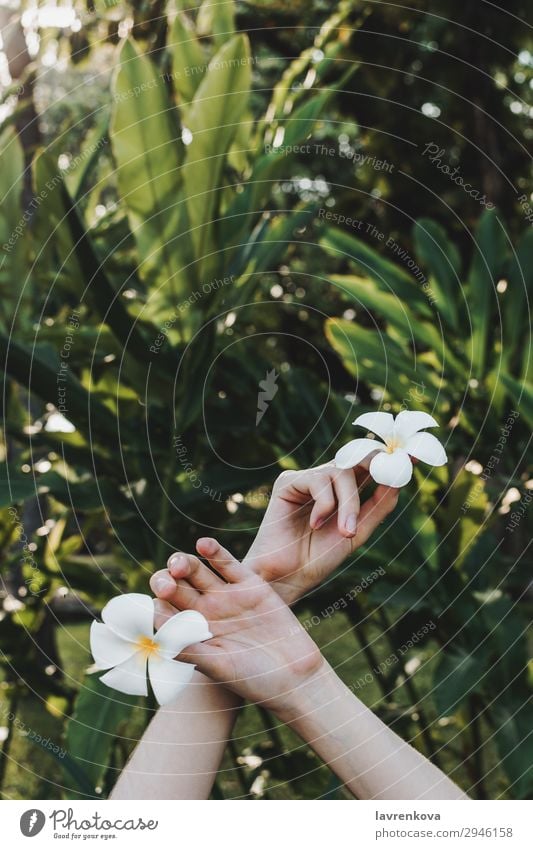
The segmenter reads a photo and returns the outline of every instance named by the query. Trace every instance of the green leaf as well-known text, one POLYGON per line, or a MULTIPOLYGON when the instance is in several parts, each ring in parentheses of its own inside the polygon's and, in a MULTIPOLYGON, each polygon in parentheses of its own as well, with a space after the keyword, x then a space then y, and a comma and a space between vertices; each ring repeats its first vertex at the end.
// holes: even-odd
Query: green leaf
MULTIPOLYGON (((47 221, 40 224, 40 238, 50 242, 61 257, 68 257, 68 261, 63 260, 64 267, 69 269, 69 296, 74 292, 82 302, 87 302, 101 318, 116 337, 116 344, 139 362, 146 364, 148 344, 144 339, 139 327, 139 322, 129 314, 119 293, 114 288, 82 219, 79 208, 74 202, 68 191, 63 178, 57 172, 54 160, 44 152, 38 158, 35 165, 36 187, 46 192, 51 201, 46 205, 47 221), (45 188, 54 185, 53 191, 45 188)), ((43 327, 43 337, 50 334, 49 328, 43 327)), ((92 332, 87 328, 82 328, 81 333, 92 332)), ((154 326, 150 331, 154 335, 158 332, 154 326)), ((140 386, 142 392, 144 385, 143 380, 140 386)), ((105 329, 102 344, 105 344, 105 329)), ((99 331, 96 338, 100 341, 99 331)))
POLYGON ((74 787, 68 789, 73 790, 83 796, 88 796, 91 798, 99 798, 94 791, 94 787, 86 773, 69 754, 63 751, 59 753, 50 749, 46 741, 42 742, 29 735, 28 739, 40 748, 49 755, 53 757, 67 776, 74 781, 74 787))
POLYGON ((513 355, 517 358, 524 357, 524 367, 522 377, 533 383, 533 373, 531 369, 531 353, 529 349, 528 339, 530 315, 530 306, 533 293, 533 229, 530 228, 522 238, 512 256, 509 269, 507 290, 503 293, 501 301, 502 316, 502 349, 503 371, 507 370, 512 362, 513 355))
POLYGON ((228 41, 228 40, 235 32, 235 13, 234 0, 203 0, 198 12, 197 23, 198 32, 202 36, 212 35, 215 43, 219 47, 228 41))
POLYGON ((147 344, 139 330, 138 324, 133 317, 129 315, 122 301, 119 293, 115 291, 95 250, 94 246, 72 201, 65 186, 60 186, 59 193, 61 194, 65 211, 65 217, 69 227, 74 246, 74 253, 83 272, 83 278, 86 282, 85 292, 87 299, 110 328, 127 351, 143 363, 146 361, 147 344))
POLYGON ((433 395, 430 374, 419 362, 413 367, 403 348, 384 333, 369 330, 347 320, 337 319, 328 319, 325 326, 327 339, 342 359, 348 371, 364 382, 387 388, 396 398, 401 399, 404 395, 409 382, 424 384, 424 391, 428 398, 427 403, 431 404, 433 395))
MULTIPOLYGON (((436 327, 420 320, 411 310, 409 304, 404 302, 394 294, 388 294, 373 280, 367 277, 359 277, 351 275, 332 275, 330 280, 344 292, 356 298, 358 303, 375 312, 400 331, 408 342, 412 341, 428 347, 440 355, 441 350, 445 347, 442 338, 436 327)), ((443 356, 445 360, 455 359, 447 347, 443 356)))
POLYGON ((458 323, 457 305, 460 301, 461 291, 459 278, 460 272, 460 258, 457 250, 453 244, 449 241, 443 228, 435 222, 426 218, 417 221, 414 228, 414 238, 417 255, 429 270, 431 274, 430 284, 435 291, 437 296, 434 304, 449 325, 457 331, 458 323))
POLYGON ((446 541, 446 550, 448 559, 453 562, 457 569, 461 566, 471 548, 477 541, 482 532, 488 503, 484 480, 463 468, 454 479, 448 490, 445 503, 439 510, 438 519, 443 537, 446 541))
MULTIPOLYGON (((242 233, 246 233, 250 216, 267 206, 272 190, 272 183, 287 171, 287 160, 292 154, 287 154, 280 149, 264 153, 266 146, 258 149, 253 165, 252 172, 248 175, 245 183, 230 205, 222 227, 223 240, 238 241, 242 238, 242 233)), ((297 146, 311 134, 317 122, 323 114, 328 102, 342 85, 342 81, 335 86, 331 86, 308 99, 290 114, 284 117, 284 123, 279 122, 279 131, 283 133, 283 145, 289 148, 297 146)), ((348 75, 343 76, 343 80, 355 71, 351 68, 348 75)))
MULTIPOLYGON (((6 373, 21 385, 27 387, 45 401, 58 399, 58 375, 60 371, 59 355, 45 346, 37 346, 27 349, 0 333, 0 354, 6 373)), ((78 426, 87 426, 90 420, 91 427, 104 436, 117 438, 117 422, 112 412, 90 395, 69 371, 65 377, 65 389, 68 406, 66 414, 78 426)))
POLYGON ((508 775, 511 785, 512 798, 525 799, 531 798, 533 790, 533 763, 531 757, 531 737, 533 733, 533 712, 531 705, 530 693, 525 692, 521 700, 518 694, 514 695, 505 692, 491 710, 491 715, 496 726, 494 737, 503 768, 508 775))
POLYGON ((39 264, 33 271, 37 275, 41 269, 50 269, 53 273, 53 285, 67 294, 67 304, 74 297, 78 302, 83 293, 83 271, 76 256, 71 233, 66 219, 65 194, 57 189, 64 184, 64 178, 57 165, 57 159, 45 150, 34 159, 32 172, 34 195, 41 200, 37 207, 32 225, 32 236, 39 253, 39 264), (58 266, 58 256, 61 263, 61 271, 59 275, 53 271, 58 266))
POLYGON ((215 226, 214 220, 217 216, 224 163, 241 119, 247 108, 251 79, 249 44, 246 36, 240 35, 228 41, 215 56, 199 87, 187 113, 187 127, 193 138, 187 147, 183 171, 192 241, 195 249, 195 255, 202 259, 202 266, 211 265, 214 260, 205 257, 207 252, 216 250, 219 246, 211 243, 211 235, 215 226))
POLYGON ((207 59, 201 44, 197 39, 193 28, 187 16, 179 12, 174 19, 167 44, 168 49, 171 55, 172 67, 172 79, 174 87, 180 97, 181 102, 187 103, 192 100, 207 68, 207 59))
POLYGON ((118 570, 118 559, 112 557, 115 574, 107 578, 103 568, 105 556, 68 555, 61 547, 55 559, 57 568, 49 569, 49 574, 53 577, 61 576, 61 583, 66 584, 76 592, 85 592, 89 598, 92 605, 100 600, 104 604, 109 596, 110 592, 117 591, 116 579, 118 570))
MULTIPOLYGON (((352 2, 343 0, 335 6, 334 11, 323 23, 312 44, 288 65, 279 81, 275 86, 264 119, 259 123, 257 136, 259 148, 274 139, 280 121, 284 120, 287 110, 291 111, 299 98, 305 97, 306 89, 303 83, 308 74, 312 74, 312 80, 315 86, 319 86, 330 70, 343 47, 343 39, 339 37, 346 19, 350 17, 350 30, 352 34, 362 25, 369 12, 363 9, 354 19, 352 2), (325 55, 317 62, 316 54, 319 50, 325 55)), ((351 62, 352 67, 348 73, 352 73, 358 67, 357 63, 351 62)))
POLYGON ((524 382, 520 382, 507 374, 503 373, 499 376, 510 396, 516 409, 525 420, 530 427, 533 427, 533 386, 524 382))
POLYGON ((231 267, 232 273, 239 277, 243 274, 243 279, 238 281, 238 286, 248 281, 256 288, 257 280, 250 279, 250 275, 255 275, 259 272, 267 272, 276 270, 278 263, 286 253, 289 246, 293 244, 304 228, 312 222, 314 206, 309 205, 304 207, 294 209, 287 214, 268 219, 262 218, 248 240, 243 246, 233 261, 231 267))
POLYGON ((99 476, 98 481, 91 479, 80 482, 71 482, 55 472, 49 472, 43 479, 41 484, 55 499, 68 506, 77 513, 85 513, 105 510, 110 517, 125 518, 136 514, 134 503, 126 498, 121 492, 116 483, 99 476))
POLYGON ((374 279, 384 292, 394 295, 413 309, 419 311, 422 316, 431 316, 431 310, 425 296, 416 285, 413 278, 401 268, 384 257, 357 237, 336 228, 328 227, 319 239, 319 244, 330 254, 337 258, 344 257, 357 268, 374 279))
POLYGON ((447 652, 443 653, 436 669, 433 682, 433 695, 436 707, 440 716, 453 714, 471 693, 481 691, 483 686, 483 678, 490 665, 488 661, 487 649, 482 647, 474 652, 470 652, 460 647, 447 652))
POLYGON ((0 509, 12 504, 21 503, 37 494, 40 485, 45 483, 46 475, 34 477, 32 474, 22 474, 18 472, 10 470, 10 466, 5 463, 0 463, 0 509))
POLYGON ((485 374, 489 341, 491 315, 496 303, 496 285, 504 267, 508 248, 506 233, 496 210, 486 210, 480 219, 476 233, 474 255, 468 279, 468 302, 473 327, 472 340, 472 369, 475 378, 482 379, 485 374))
POLYGON ((2 248, 0 259, 0 320, 5 329, 10 326, 13 316, 17 315, 17 326, 25 328, 30 319, 26 305, 31 296, 31 290, 26 282, 27 222, 23 217, 22 200, 24 165, 23 152, 16 133, 12 130, 6 130, 0 137, 0 248, 2 248), (21 303, 17 303, 20 296, 24 299, 21 303))
POLYGON ((90 675, 86 677, 76 700, 73 714, 68 723, 66 735, 65 746, 70 757, 83 771, 94 789, 101 784, 110 759, 114 742, 119 735, 121 725, 130 718, 134 708, 138 703, 138 698, 122 694, 110 689, 100 681, 98 677, 90 675))
POLYGON ((79 153, 72 161, 65 176, 65 183, 71 196, 77 200, 83 197, 87 181, 93 176, 95 167, 99 157, 108 142, 109 116, 107 111, 94 128, 89 132, 84 140, 79 153))
MULTIPOLYGON (((302 104, 295 109, 293 113, 287 116, 286 122, 283 126, 283 134, 281 144, 288 146, 297 145, 307 139, 313 130, 318 119, 323 115, 325 107, 330 100, 334 92, 336 87, 330 89, 326 89, 309 98, 302 104)), ((277 154, 278 159, 283 157, 277 154)))
POLYGON ((117 176, 120 194, 127 208, 130 225, 137 245, 140 259, 140 274, 147 283, 162 285, 171 297, 185 294, 190 287, 191 271, 184 272, 187 245, 185 211, 180 201, 182 150, 174 108, 167 94, 165 80, 148 58, 138 53, 132 41, 126 40, 121 50, 119 68, 114 81, 113 94, 115 102, 111 128, 112 147, 117 166, 117 176))

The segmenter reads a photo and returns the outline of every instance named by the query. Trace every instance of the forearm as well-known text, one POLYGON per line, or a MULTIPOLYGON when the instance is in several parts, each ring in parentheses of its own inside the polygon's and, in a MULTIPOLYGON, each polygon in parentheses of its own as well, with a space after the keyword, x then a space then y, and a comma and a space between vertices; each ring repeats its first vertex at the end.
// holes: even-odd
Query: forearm
POLYGON ((241 703, 241 699, 197 672, 192 681, 173 704, 160 709, 150 723, 127 765, 121 774, 112 794, 112 799, 208 799, 241 703))
POLYGON ((353 794, 360 799, 462 799, 468 798, 451 780, 412 747, 400 738, 366 707, 340 680, 328 664, 324 664, 318 674, 309 682, 297 689, 290 705, 278 712, 279 718, 291 726, 330 767, 353 794))

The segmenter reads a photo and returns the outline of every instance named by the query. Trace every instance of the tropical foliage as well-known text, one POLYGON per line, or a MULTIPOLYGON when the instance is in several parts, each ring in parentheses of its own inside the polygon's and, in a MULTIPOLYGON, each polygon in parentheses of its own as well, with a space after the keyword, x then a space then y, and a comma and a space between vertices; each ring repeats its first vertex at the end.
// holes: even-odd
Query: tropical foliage
MULTIPOLYGON (((333 580, 301 604, 298 614, 356 693, 475 796, 526 798, 533 785, 527 742, 532 723, 526 630, 531 604, 527 589, 525 516, 532 486, 525 460, 533 417, 529 315, 533 266, 533 236, 517 210, 476 209, 460 188, 447 186, 456 207, 469 206, 464 221, 444 208, 425 218, 402 188, 405 215, 393 213, 395 185, 386 158, 413 174, 413 152, 379 135, 379 119, 367 123, 357 88, 380 89, 365 58, 373 17, 384 32, 401 31, 402 18, 352 0, 295 5, 290 14, 276 2, 254 4, 262 22, 261 38, 249 19, 251 4, 201 3, 119 4, 83 9, 84 25, 56 39, 72 75, 65 98, 49 99, 30 142, 22 131, 47 84, 27 68, 22 95, 9 88, 0 142, 1 348, 5 374, 0 517, 3 608, 0 623, 3 727, 0 778, 5 796, 94 797, 108 792, 154 708, 153 701, 112 697, 88 669, 88 622, 120 591, 147 591, 149 577, 176 547, 191 548, 197 535, 216 531, 237 554, 244 554, 261 519, 273 480, 281 470, 323 463, 352 433, 350 422, 363 410, 420 408, 436 415, 451 463, 428 474, 419 467, 390 522, 333 580), (259 387, 274 371, 277 395, 257 424, 259 387), (36 776, 19 779, 15 768, 36 760, 36 776), (354 170, 356 155, 374 155, 374 165, 354 170), (101 88, 91 86, 99 62, 101 88)), ((215 794, 225 796, 313 798, 344 793, 325 769, 265 712, 248 706, 241 717, 215 794)), ((423 159, 425 186, 444 178, 423 159)), ((418 50, 420 63, 430 54, 426 32, 418 50)), ((495 80, 492 98, 503 109, 501 85, 495 80)), ((490 173, 478 177, 490 190, 490 173)))

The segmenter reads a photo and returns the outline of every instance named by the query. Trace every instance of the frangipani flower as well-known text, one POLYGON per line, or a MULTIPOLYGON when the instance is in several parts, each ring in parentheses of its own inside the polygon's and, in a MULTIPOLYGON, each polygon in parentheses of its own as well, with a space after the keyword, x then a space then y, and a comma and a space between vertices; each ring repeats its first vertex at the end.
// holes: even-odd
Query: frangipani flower
POLYGON ((384 443, 368 438, 361 438, 350 441, 338 451, 335 457, 335 463, 338 468, 345 469, 354 467, 373 454, 369 467, 369 473, 377 483, 398 488, 403 486, 411 480, 413 470, 412 457, 434 466, 444 465, 448 460, 445 451, 439 439, 421 429, 439 426, 434 418, 427 413, 414 411, 401 411, 395 418, 391 413, 381 412, 362 414, 352 423, 366 428, 381 438, 384 443))
POLYGON ((151 596, 135 593, 114 597, 103 608, 101 616, 103 623, 93 621, 90 632, 90 645, 96 666, 103 670, 110 669, 100 680, 105 684, 121 692, 132 695, 148 695, 147 673, 156 698, 161 706, 173 700, 192 678, 195 668, 194 664, 177 661, 173 659, 188 646, 212 638, 207 621, 201 613, 191 610, 180 612, 169 619, 154 633, 154 604, 151 596))

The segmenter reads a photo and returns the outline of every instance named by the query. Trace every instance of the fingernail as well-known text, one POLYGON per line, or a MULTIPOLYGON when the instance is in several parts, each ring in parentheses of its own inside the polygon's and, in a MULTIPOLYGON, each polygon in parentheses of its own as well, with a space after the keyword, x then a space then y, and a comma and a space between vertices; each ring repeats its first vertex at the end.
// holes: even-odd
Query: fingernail
POLYGON ((218 542, 213 538, 206 537, 198 539, 197 544, 199 544, 210 553, 214 553, 218 547, 218 542))
POLYGON ((357 525, 357 519, 356 514, 350 514, 347 518, 345 524, 346 530, 351 533, 355 533, 357 525))
POLYGON ((181 553, 174 553, 169 559, 167 564, 169 569, 174 568, 181 568, 185 565, 186 561, 186 557, 181 553))
POLYGON ((162 573, 155 575, 152 579, 152 588, 156 594, 165 592, 169 590, 175 588, 175 583, 169 574, 162 573))

